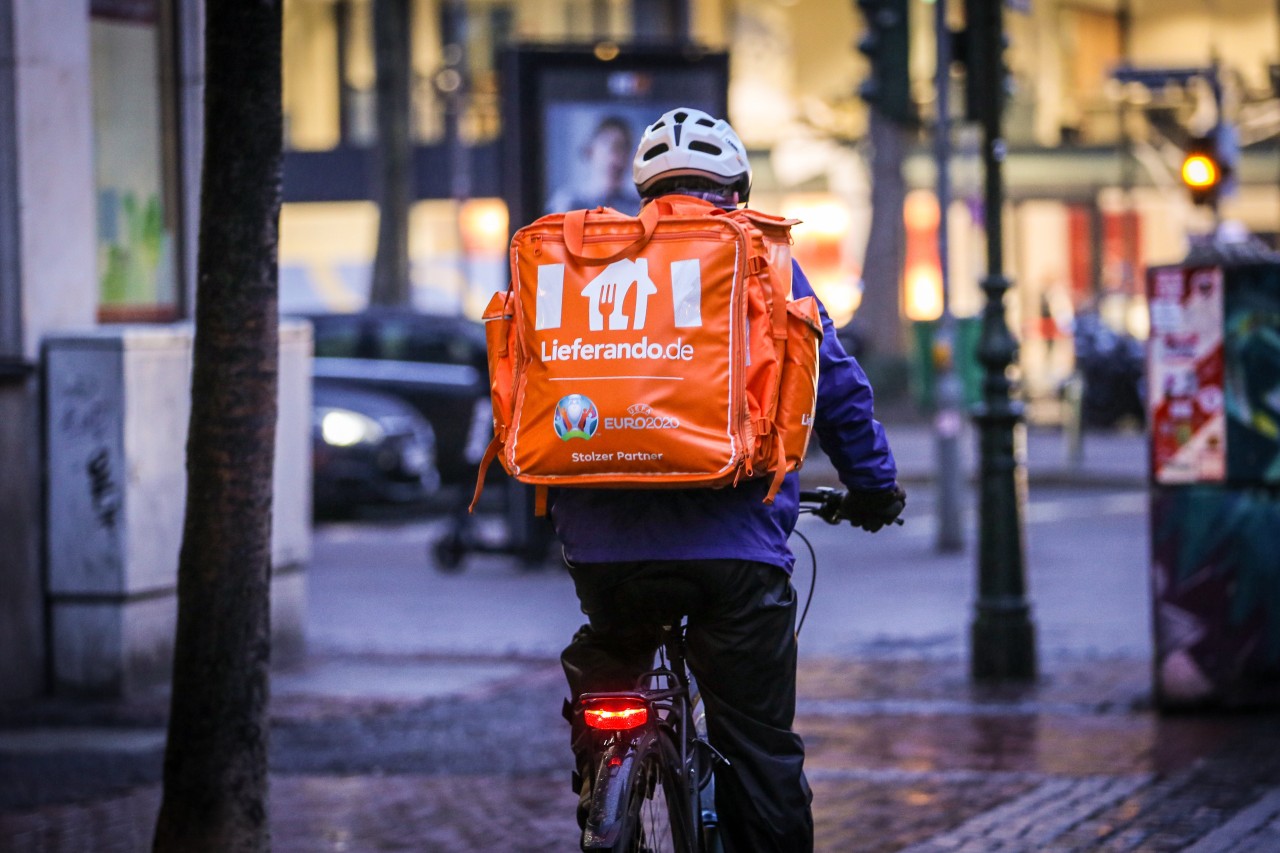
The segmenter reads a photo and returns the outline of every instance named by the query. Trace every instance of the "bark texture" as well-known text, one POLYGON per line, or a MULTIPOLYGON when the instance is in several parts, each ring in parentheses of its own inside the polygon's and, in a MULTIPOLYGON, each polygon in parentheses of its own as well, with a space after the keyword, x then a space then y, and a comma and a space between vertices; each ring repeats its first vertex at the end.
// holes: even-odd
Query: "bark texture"
POLYGON ((163 795, 153 850, 190 853, 269 850, 267 723, 270 644, 269 598, 272 478, 276 416, 278 343, 277 244, 281 186, 281 0, 208 0, 206 30, 205 144, 202 175, 191 411, 187 451, 188 488, 178 574, 178 614, 170 718, 164 765, 163 795))
POLYGON ((401 306, 411 302, 409 259, 409 216, 412 193, 412 144, 410 124, 410 13, 408 0, 374 0, 377 138, 376 153, 377 167, 376 194, 379 211, 378 236, 369 302, 374 305, 401 306))

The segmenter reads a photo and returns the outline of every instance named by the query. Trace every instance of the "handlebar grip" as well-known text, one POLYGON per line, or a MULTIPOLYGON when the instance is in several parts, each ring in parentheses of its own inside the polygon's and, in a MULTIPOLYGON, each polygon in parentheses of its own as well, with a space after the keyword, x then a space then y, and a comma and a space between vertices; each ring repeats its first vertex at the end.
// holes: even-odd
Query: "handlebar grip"
MULTIPOLYGON (((827 487, 821 487, 814 489, 805 489, 800 491, 799 496, 800 505, 808 504, 813 506, 816 513, 822 516, 830 514, 834 517, 838 514, 841 505, 847 493, 843 490, 827 487)), ((904 525, 904 519, 899 515, 893 519, 891 523, 898 526, 904 525)))

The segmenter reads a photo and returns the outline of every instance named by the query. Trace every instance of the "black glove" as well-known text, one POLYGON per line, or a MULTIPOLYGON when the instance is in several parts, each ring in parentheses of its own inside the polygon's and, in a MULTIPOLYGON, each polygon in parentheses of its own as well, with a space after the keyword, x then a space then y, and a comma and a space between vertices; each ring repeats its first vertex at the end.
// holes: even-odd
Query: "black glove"
POLYGON ((893 523, 905 509, 907 494, 896 482, 891 488, 883 490, 851 490, 846 494, 840 509, 840 515, 853 525, 869 532, 876 532, 886 525, 893 523))

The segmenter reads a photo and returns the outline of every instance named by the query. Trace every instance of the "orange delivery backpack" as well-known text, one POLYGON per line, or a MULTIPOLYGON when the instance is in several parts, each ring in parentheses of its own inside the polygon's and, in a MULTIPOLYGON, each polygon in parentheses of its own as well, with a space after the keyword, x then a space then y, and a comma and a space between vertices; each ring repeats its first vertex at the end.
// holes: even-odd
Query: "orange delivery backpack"
POLYGON ((747 210, 726 211, 698 198, 667 196, 646 204, 638 218, 605 207, 546 215, 515 233, 510 250, 510 289, 494 294, 484 314, 495 434, 482 462, 475 495, 478 500, 488 466, 496 456, 513 479, 538 486, 538 513, 545 512, 545 487, 647 488, 720 487, 769 473, 773 479, 765 501, 772 501, 785 474, 800 467, 812 432, 822 326, 815 298, 791 299, 791 221, 747 210))

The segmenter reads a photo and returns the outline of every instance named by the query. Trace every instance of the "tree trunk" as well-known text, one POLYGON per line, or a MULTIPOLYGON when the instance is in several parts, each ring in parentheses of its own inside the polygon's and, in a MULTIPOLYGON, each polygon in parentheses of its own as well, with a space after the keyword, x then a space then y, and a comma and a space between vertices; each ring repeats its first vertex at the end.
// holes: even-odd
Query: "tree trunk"
POLYGON ((410 131, 410 13, 408 0, 375 0, 373 6, 375 38, 377 140, 376 198, 379 210, 378 238, 369 301, 373 305, 393 306, 408 305, 411 300, 409 269, 409 215, 412 192, 412 143, 410 131))
POLYGON ((187 450, 187 499, 178 572, 178 615, 169 726, 164 763, 163 794, 153 850, 190 853, 269 850, 267 720, 270 642, 269 603, 272 478, 278 378, 277 241, 281 186, 281 0, 212 0, 207 4, 204 157, 202 174, 191 410, 187 450))
POLYGON ((864 291, 855 327, 867 348, 868 360, 903 356, 905 352, 900 303, 901 282, 905 252, 905 235, 903 212, 906 190, 902 169, 912 132, 880 114, 873 106, 870 110, 871 178, 871 220, 863 271, 864 291))

